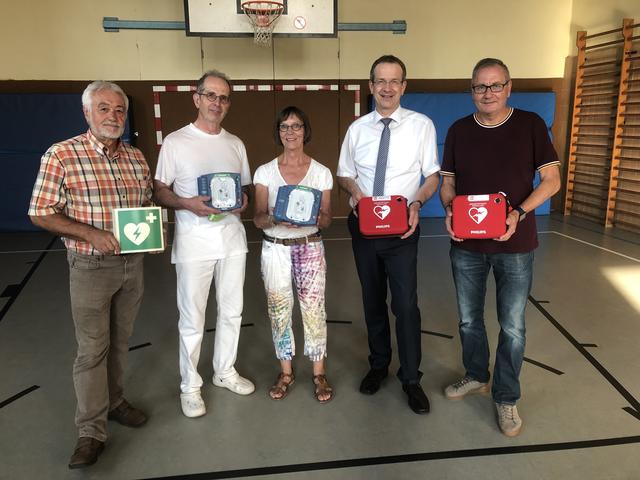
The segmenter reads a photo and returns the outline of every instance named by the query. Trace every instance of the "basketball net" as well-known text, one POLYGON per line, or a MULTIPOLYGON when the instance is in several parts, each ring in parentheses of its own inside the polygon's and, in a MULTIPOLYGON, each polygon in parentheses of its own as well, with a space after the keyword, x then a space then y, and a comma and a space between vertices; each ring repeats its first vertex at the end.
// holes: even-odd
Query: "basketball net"
POLYGON ((260 46, 267 47, 271 45, 273 30, 276 22, 284 10, 284 6, 281 2, 273 1, 248 1, 241 4, 244 12, 252 24, 254 31, 254 43, 260 46))

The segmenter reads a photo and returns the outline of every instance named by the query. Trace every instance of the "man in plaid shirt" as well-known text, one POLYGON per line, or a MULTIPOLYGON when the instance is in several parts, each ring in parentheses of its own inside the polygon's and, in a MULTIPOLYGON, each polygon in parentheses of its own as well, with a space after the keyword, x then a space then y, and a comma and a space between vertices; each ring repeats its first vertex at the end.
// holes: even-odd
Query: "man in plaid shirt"
POLYGON ((34 224, 63 237, 70 268, 70 298, 78 348, 73 370, 73 377, 77 400, 75 419, 79 437, 68 468, 81 468, 95 463, 104 446, 107 436, 106 425, 109 418, 129 427, 140 427, 148 419, 144 413, 130 405, 123 397, 123 378, 129 339, 143 295, 143 254, 120 255, 120 247, 112 231, 112 210, 119 207, 139 207, 151 204, 152 186, 149 168, 140 150, 121 141, 128 109, 128 98, 119 86, 111 82, 95 81, 86 88, 82 96, 83 109, 89 128, 88 132, 54 145, 43 155, 28 213, 34 224))

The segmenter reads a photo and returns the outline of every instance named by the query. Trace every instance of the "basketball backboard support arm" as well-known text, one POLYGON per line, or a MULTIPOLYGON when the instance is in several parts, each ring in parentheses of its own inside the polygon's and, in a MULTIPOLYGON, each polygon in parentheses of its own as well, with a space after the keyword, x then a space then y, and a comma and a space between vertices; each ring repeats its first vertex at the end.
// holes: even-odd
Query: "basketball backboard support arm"
MULTIPOLYGON (((106 32, 118 32, 121 30, 186 30, 186 25, 184 21, 158 21, 136 20, 121 20, 117 17, 103 17, 103 30, 106 32)), ((393 20, 393 23, 337 23, 337 31, 389 31, 395 34, 406 34, 407 24, 405 20, 393 20)), ((250 37, 250 34, 245 35, 250 37)))

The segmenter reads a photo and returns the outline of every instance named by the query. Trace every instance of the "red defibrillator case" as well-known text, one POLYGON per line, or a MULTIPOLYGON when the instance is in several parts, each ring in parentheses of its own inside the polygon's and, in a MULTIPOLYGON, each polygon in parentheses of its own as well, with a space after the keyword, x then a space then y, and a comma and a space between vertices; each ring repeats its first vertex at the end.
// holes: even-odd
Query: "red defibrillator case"
POLYGON ((506 221, 508 210, 508 201, 503 192, 493 194, 475 195, 457 195, 452 202, 452 229, 456 237, 464 239, 484 239, 497 238, 503 235, 507 230, 506 221))
POLYGON ((365 197, 360 200, 357 205, 357 209, 360 231, 363 236, 370 237, 401 236, 409 230, 408 220, 407 199, 400 195, 392 195, 390 196, 365 197))

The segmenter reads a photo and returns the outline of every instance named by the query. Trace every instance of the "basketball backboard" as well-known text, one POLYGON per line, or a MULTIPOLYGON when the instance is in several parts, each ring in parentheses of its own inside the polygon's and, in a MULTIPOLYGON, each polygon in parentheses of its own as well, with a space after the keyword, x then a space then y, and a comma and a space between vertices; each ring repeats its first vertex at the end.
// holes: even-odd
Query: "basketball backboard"
MULTIPOLYGON (((184 0, 186 35, 192 36, 247 37, 254 36, 254 29, 248 18, 244 13, 241 6, 243 0, 184 0)), ((284 9, 274 28, 273 37, 337 37, 337 0, 280 0, 284 5, 284 9)))

